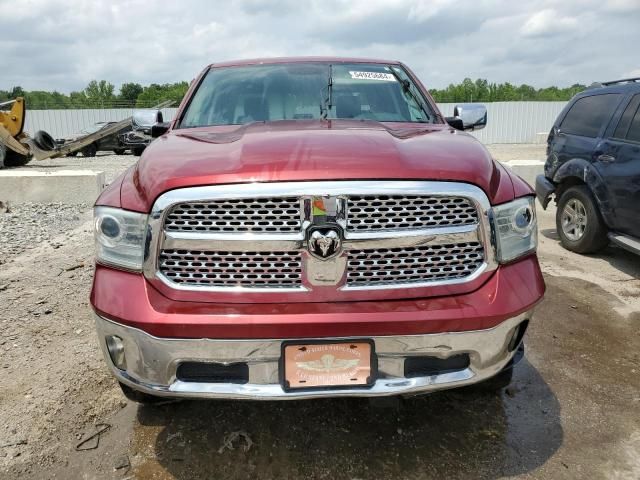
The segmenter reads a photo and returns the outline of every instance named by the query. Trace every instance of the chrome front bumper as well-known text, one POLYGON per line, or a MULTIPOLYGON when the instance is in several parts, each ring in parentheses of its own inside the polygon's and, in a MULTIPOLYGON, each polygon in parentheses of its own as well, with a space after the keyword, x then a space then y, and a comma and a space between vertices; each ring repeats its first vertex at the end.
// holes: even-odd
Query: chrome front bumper
POLYGON ((282 339, 246 340, 191 339, 170 339, 154 337, 138 329, 126 326, 95 316, 99 341, 106 360, 117 379, 128 386, 145 393, 165 397, 277 400, 351 396, 364 397, 419 394, 476 383, 489 378, 501 371, 513 357, 517 349, 509 352, 508 345, 518 325, 532 316, 530 311, 504 321, 496 327, 486 330, 418 335, 373 337, 378 364, 378 378, 371 387, 294 391, 285 391, 280 384, 279 367, 282 339), (184 382, 176 378, 177 366, 184 361, 209 362, 225 364, 244 362, 248 363, 249 377, 248 384, 184 382), (460 354, 469 354, 470 363, 467 368, 420 377, 404 378, 404 360, 412 356, 429 356, 443 359, 460 354), (122 339, 126 360, 126 370, 121 370, 114 365, 106 346, 106 338, 112 334, 122 339))

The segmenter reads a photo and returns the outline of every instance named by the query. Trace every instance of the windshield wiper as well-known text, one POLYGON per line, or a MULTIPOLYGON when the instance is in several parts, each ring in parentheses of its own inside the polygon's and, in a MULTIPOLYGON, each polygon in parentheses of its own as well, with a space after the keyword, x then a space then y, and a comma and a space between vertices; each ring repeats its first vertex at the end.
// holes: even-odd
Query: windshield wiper
POLYGON ((333 85, 332 70, 332 66, 333 65, 329 64, 329 69, 327 87, 327 96, 323 99, 323 103, 320 107, 321 113, 321 119, 326 120, 330 111, 332 107, 332 89, 333 85))
POLYGON ((388 68, 391 73, 396 79, 400 83, 403 93, 407 94, 425 115, 427 119, 420 122, 425 123, 431 120, 431 117, 426 106, 420 97, 418 97, 412 89, 412 83, 407 79, 402 79, 394 69, 392 66, 388 66, 388 68))

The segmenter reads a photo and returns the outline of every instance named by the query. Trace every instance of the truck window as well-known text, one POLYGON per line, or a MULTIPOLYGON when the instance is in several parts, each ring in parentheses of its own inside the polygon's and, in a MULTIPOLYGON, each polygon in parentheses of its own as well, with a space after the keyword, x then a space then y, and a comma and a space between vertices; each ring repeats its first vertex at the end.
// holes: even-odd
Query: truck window
POLYGON ((626 139, 636 141, 640 141, 640 109, 639 111, 640 103, 640 94, 636 94, 629 103, 622 116, 614 133, 613 137, 620 139, 626 139))
POLYGON ((600 130, 604 123, 609 120, 618 103, 620 94, 601 94, 580 98, 572 106, 562 122, 560 128, 563 133, 595 138, 597 137, 600 130))

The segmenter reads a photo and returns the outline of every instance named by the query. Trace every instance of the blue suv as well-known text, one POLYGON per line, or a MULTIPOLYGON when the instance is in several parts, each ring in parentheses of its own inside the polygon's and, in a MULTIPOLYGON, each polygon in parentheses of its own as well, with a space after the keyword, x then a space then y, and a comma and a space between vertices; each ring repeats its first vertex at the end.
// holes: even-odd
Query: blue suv
POLYGON ((543 174, 536 178, 536 191, 538 198, 545 210, 553 194, 557 204, 556 221, 557 231, 563 246, 569 250, 580 253, 593 253, 608 245, 610 241, 640 255, 640 77, 596 84, 577 95, 570 101, 557 118, 547 140, 547 159, 543 174))

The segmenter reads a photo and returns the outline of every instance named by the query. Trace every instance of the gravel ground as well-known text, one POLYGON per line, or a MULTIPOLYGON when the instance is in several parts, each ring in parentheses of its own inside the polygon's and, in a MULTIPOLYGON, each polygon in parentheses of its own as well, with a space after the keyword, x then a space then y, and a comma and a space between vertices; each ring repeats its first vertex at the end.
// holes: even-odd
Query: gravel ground
POLYGON ((29 249, 41 244, 50 244, 54 249, 63 245, 54 239, 59 235, 73 229, 88 219, 89 211, 89 205, 73 205, 58 203, 41 204, 29 203, 14 205, 10 204, 0 206, 0 265, 29 249))
MULTIPOLYGON (((88 208, 78 226, 61 233, 55 224, 47 223, 49 240, 12 257, 0 268, 0 448, 0 479, 39 478, 47 479, 56 477, 54 470, 68 466, 76 445, 84 438, 95 431, 95 425, 127 405, 117 391, 111 375, 105 370, 95 337, 88 302, 93 270, 91 221, 88 208)), ((85 477, 79 469, 56 478, 97 478, 94 474, 85 477)), ((86 463, 89 472, 92 456, 84 454, 79 460, 86 463)), ((103 449, 109 443, 102 442, 103 449)))

